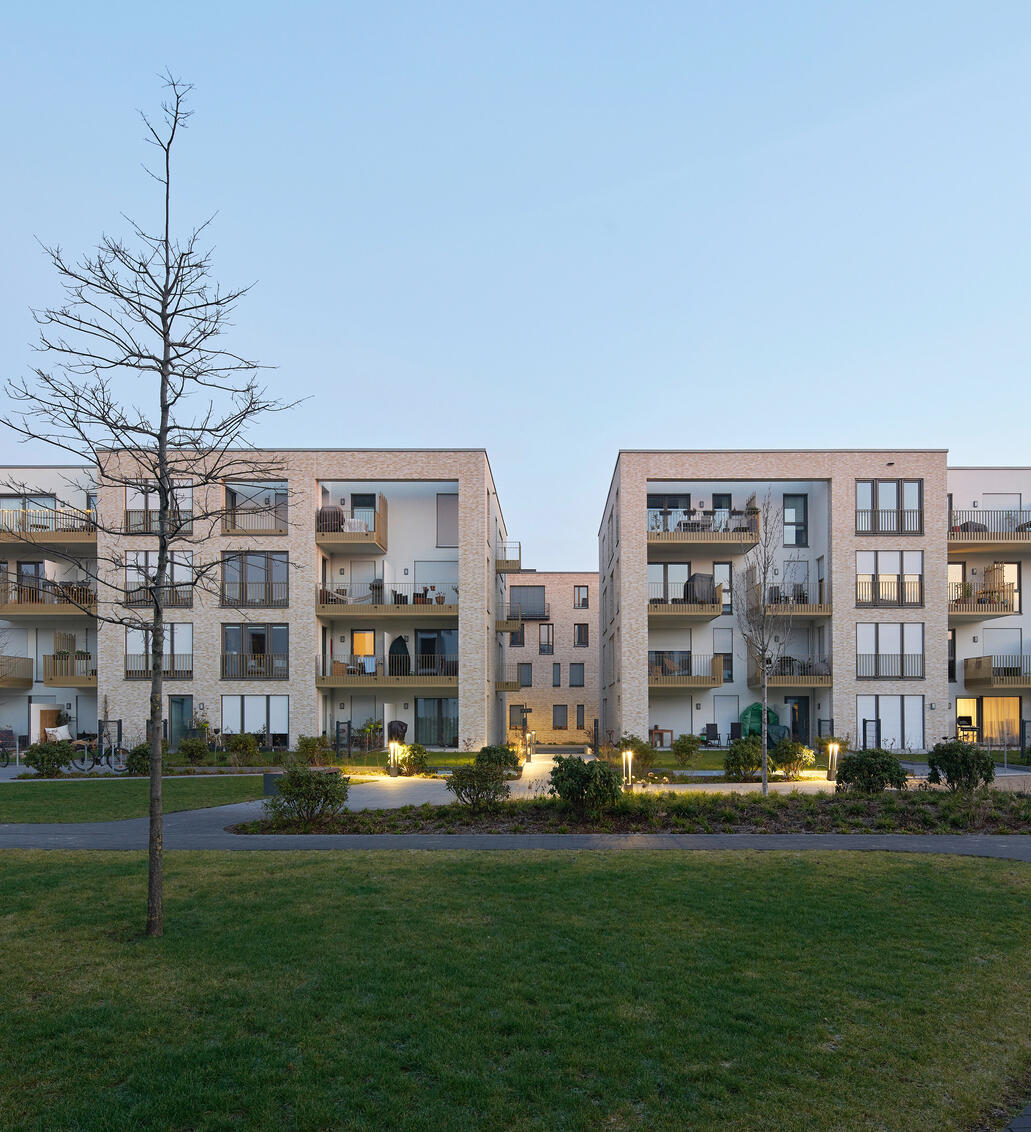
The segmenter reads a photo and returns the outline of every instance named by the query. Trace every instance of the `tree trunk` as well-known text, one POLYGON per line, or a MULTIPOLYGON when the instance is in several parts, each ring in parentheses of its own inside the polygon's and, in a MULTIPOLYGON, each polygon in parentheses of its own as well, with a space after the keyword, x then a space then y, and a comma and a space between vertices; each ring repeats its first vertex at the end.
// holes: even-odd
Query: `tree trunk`
POLYGON ((151 637, 150 728, 150 776, 147 915, 146 920, 146 935, 157 937, 163 935, 163 880, 162 735, 163 660, 164 636, 162 598, 159 592, 155 597, 155 618, 151 637))
POLYGON ((768 670, 764 662, 762 677, 762 707, 761 730, 762 778, 762 792, 764 796, 768 795, 768 720, 767 716, 768 706, 768 670))

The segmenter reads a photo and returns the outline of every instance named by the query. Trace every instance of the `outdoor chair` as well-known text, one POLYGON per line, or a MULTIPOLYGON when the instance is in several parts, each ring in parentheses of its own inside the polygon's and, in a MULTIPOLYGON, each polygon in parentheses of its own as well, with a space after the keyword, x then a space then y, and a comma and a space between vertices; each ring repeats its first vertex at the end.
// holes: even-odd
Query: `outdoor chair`
POLYGON ((739 722, 731 722, 729 730, 729 740, 732 741, 742 738, 742 724, 739 722))
POLYGON ((706 746, 719 746, 719 737, 718 728, 715 723, 706 723, 704 730, 704 737, 703 741, 706 746))

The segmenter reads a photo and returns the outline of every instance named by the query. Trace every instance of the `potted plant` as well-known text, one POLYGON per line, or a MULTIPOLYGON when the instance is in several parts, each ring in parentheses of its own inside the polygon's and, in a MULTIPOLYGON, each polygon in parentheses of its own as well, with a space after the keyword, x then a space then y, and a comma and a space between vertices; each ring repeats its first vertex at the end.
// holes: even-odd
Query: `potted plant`
POLYGON ((413 604, 428 604, 428 586, 423 586, 420 593, 417 591, 413 593, 413 604))
POLYGON ((441 605, 445 604, 446 599, 445 592, 441 591, 436 594, 435 600, 436 604, 441 605))

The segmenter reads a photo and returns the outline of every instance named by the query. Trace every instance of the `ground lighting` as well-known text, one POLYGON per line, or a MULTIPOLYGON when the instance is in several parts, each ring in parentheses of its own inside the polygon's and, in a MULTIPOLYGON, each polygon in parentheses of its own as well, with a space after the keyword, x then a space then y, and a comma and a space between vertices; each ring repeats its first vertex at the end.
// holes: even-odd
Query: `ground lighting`
POLYGON ((625 749, 622 751, 623 773, 624 785, 629 788, 632 784, 632 763, 633 753, 632 749, 625 749))
POLYGON ((827 781, 835 781, 837 774, 837 761, 839 749, 839 743, 833 742, 828 744, 827 750, 828 754, 828 760, 827 781))

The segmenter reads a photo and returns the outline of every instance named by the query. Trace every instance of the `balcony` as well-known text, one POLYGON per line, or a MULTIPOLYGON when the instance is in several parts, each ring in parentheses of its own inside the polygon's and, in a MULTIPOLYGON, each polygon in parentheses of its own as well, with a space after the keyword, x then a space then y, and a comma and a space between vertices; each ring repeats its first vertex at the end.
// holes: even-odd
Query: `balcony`
POLYGON ((948 546, 950 552, 964 550, 995 551, 1017 550, 1031 547, 1031 509, 986 510, 975 508, 967 510, 952 510, 949 515, 948 546))
POLYGON ((922 679, 924 675, 924 654, 906 654, 876 653, 874 654, 857 654, 856 663, 856 675, 858 679, 922 679))
POLYGON ((832 616, 832 604, 826 600, 823 584, 819 583, 811 588, 807 583, 787 583, 782 585, 774 585, 767 588, 766 610, 769 615, 777 617, 800 617, 807 618, 832 616))
POLYGON ((97 657, 81 652, 43 656, 43 683, 49 687, 90 689, 97 687, 97 657))
POLYGON ((393 687, 408 688, 441 687, 458 689, 459 660, 457 654, 434 654, 417 654, 414 658, 408 655, 368 655, 333 658, 321 658, 316 677, 316 686, 321 688, 362 687, 393 687))
POLYGON ((500 669, 495 681, 495 692, 518 692, 522 686, 519 677, 519 665, 508 665, 500 669))
POLYGON ((723 685, 724 656, 699 655, 689 651, 676 650, 672 651, 648 651, 648 687, 658 688, 662 687, 692 689, 716 688, 723 685))
POLYGON ((967 621, 977 621, 997 617, 1013 615, 1016 611, 1016 599, 1014 583, 995 583, 989 588, 979 589, 969 582, 954 582, 948 584, 948 613, 950 621, 960 622, 967 621))
MULTIPOLYGON (((193 675, 193 658, 192 654, 164 654, 163 659, 163 677, 167 679, 191 679, 193 675)), ((127 654, 125 658, 124 675, 125 680, 151 679, 151 654, 127 654)))
POLYGON ((287 680, 289 676, 289 654, 270 653, 254 654, 232 653, 222 653, 221 658, 221 678, 225 680, 287 680))
POLYGON ((63 509, 0 510, 0 544, 60 545, 66 547, 96 546, 95 512, 91 510, 63 509))
POLYGON ((374 581, 369 583, 357 583, 343 584, 332 589, 325 585, 316 586, 316 611, 318 615, 341 618, 404 617, 408 619, 445 618, 457 618, 459 610, 458 601, 458 585, 454 583, 439 583, 432 585, 409 583, 389 583, 374 581))
POLYGON ((881 608, 922 607, 924 603, 923 578, 898 575, 863 575, 856 580, 856 606, 862 608, 881 608))
MULTIPOLYGON (((125 509, 123 519, 123 533, 135 535, 157 535, 159 531, 159 510, 147 510, 125 509)), ((170 538, 193 534, 193 512, 172 510, 168 518, 169 523, 168 532, 170 538)))
POLYGON ((754 547, 759 539, 759 510, 751 505, 742 510, 652 509, 647 510, 647 541, 650 559, 654 561, 655 553, 679 551, 686 547, 711 550, 718 553, 742 554, 754 547))
POLYGON ((0 618, 9 619, 44 616, 75 617, 93 617, 96 612, 96 591, 92 582, 57 582, 46 579, 26 578, 18 579, 10 575, 0 574, 0 618))
POLYGON ((220 589, 220 606, 224 608, 282 608, 289 606, 289 581, 270 581, 236 582, 222 582, 220 589))
POLYGON ((521 542, 502 542, 497 544, 495 567, 498 574, 514 573, 521 571, 521 542))
POLYGON ((354 507, 348 516, 342 507, 333 505, 324 506, 317 511, 315 518, 315 540, 317 545, 328 548, 341 547, 349 553, 372 554, 387 553, 388 510, 386 498, 380 493, 375 508, 354 507))
MULTIPOLYGON (((826 658, 804 658, 784 656, 771 663, 768 674, 767 687, 772 688, 805 688, 832 687, 831 665, 826 658)), ((761 674, 756 660, 753 656, 749 662, 747 680, 749 687, 761 687, 761 674)))
POLYGON ((873 535, 919 536, 923 534, 923 509, 888 508, 890 509, 855 509, 855 533, 860 536, 873 535))
POLYGON ((661 582, 648 583, 648 616, 653 625, 677 626, 694 622, 707 622, 721 615, 723 610, 723 584, 713 584, 711 577, 701 579, 693 578, 680 587, 667 585, 661 582))
POLYGON ((34 682, 34 666, 32 658, 0 655, 0 690, 9 691, 27 691, 31 689, 34 682))
POLYGON ((498 612, 495 621, 495 632, 518 632, 523 624, 521 605, 516 604, 501 608, 498 612))
POLYGON ((1031 655, 991 655, 993 656, 972 657, 964 659, 964 681, 968 690, 979 689, 1000 689, 1009 688, 1022 689, 1031 688, 1031 655))
MULTIPOLYGON (((175 584, 162 587, 164 609, 181 609, 193 607, 193 586, 189 584, 175 584)), ((159 587, 133 584, 125 586, 123 604, 130 607, 150 607, 154 600, 154 591, 159 587)))

